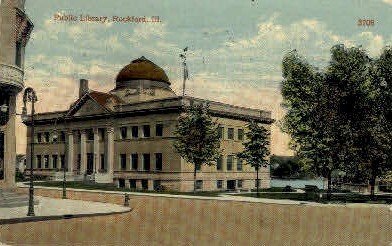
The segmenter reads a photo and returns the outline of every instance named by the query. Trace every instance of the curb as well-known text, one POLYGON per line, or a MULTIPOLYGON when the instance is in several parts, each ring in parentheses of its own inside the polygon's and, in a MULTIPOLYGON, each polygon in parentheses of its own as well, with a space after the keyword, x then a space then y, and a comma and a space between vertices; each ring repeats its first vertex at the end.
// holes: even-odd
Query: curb
POLYGON ((127 213, 133 211, 132 207, 130 209, 126 211, 114 212, 104 213, 84 214, 66 214, 62 215, 44 216, 38 216, 28 217, 18 218, 4 219, 0 219, 0 225, 14 224, 21 223, 32 222, 45 221, 56 220, 71 219, 85 217, 105 216, 112 215, 127 213))

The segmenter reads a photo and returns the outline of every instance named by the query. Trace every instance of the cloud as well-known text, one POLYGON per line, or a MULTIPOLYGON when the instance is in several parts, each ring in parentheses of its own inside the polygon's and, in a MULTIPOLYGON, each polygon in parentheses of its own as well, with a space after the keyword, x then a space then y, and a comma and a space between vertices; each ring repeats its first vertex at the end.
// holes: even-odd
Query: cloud
POLYGON ((392 0, 382 0, 383 2, 387 4, 392 5, 392 0))
MULTIPOLYGON (((290 155, 294 153, 288 150, 289 137, 281 132, 278 125, 284 114, 284 109, 280 106, 282 99, 279 89, 275 88, 267 88, 254 83, 250 84, 246 83, 235 83, 222 78, 216 73, 201 73, 196 75, 186 83, 186 95, 207 99, 250 108, 272 111, 272 116, 276 121, 272 126, 272 146, 271 153, 278 155, 290 155)), ((172 89, 178 94, 182 93, 182 79, 177 79, 172 81, 172 89)))

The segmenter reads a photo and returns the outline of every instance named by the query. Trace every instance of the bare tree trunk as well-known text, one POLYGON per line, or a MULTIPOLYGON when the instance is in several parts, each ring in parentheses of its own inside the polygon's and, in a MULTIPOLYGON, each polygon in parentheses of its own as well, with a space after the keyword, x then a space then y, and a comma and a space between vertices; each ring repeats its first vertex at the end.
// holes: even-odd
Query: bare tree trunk
POLYGON ((327 178, 328 180, 328 186, 327 197, 328 201, 331 200, 331 195, 332 189, 331 185, 332 187, 331 183, 332 185, 331 174, 331 170, 328 170, 327 178))
POLYGON ((376 174, 375 176, 373 170, 370 178, 370 196, 371 200, 375 200, 375 184, 376 174))
POLYGON ((195 164, 194 167, 194 193, 196 193, 196 176, 197 164, 195 164))
POLYGON ((257 188, 257 197, 259 197, 260 196, 259 191, 260 182, 259 181, 259 169, 258 166, 256 169, 257 177, 256 181, 257 180, 256 182, 257 188))

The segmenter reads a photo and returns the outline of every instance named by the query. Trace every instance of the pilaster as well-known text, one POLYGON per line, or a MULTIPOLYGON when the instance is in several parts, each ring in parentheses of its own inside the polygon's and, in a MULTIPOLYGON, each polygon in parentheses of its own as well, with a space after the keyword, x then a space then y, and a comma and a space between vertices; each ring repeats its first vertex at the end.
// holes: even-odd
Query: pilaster
POLYGON ((73 132, 72 130, 68 130, 67 133, 67 156, 66 158, 67 162, 66 166, 69 172, 73 173, 74 157, 74 139, 73 132))
POLYGON ((97 172, 100 166, 100 159, 99 142, 99 133, 98 128, 94 128, 93 130, 94 132, 93 151, 94 149, 94 173, 98 173, 97 172))
POLYGON ((85 130, 81 130, 80 133, 81 134, 80 141, 80 145, 81 163, 80 172, 81 174, 85 174, 86 173, 87 165, 87 151, 86 136, 86 132, 85 130))

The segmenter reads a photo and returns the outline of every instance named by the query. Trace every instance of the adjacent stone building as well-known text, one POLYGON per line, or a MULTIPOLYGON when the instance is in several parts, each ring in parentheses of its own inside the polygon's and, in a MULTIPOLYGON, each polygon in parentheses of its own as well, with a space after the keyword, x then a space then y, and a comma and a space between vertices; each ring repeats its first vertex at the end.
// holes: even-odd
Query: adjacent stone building
MULTIPOLYGON (((234 156, 242 150, 246 123, 252 119, 264 124, 269 128, 272 122, 271 112, 247 108, 185 96, 177 96, 170 87, 171 84, 164 70, 143 56, 127 65, 117 75, 115 88, 107 93, 90 90, 86 79, 80 79, 79 97, 66 111, 37 114, 36 120, 34 166, 37 175, 48 176, 54 179, 62 179, 63 174, 61 170, 65 166, 67 180, 89 180, 102 183, 114 182, 121 187, 152 190, 161 187, 172 190, 189 191, 193 190, 193 166, 180 157, 173 147, 174 133, 179 115, 186 105, 209 102, 212 115, 223 126, 220 130, 222 142, 222 155, 215 165, 202 167, 197 174, 197 188, 201 190, 242 189, 255 188, 255 170, 234 156)), ((263 168, 260 173, 262 187, 269 187, 269 168, 263 168)), ((30 140, 30 127, 28 127, 28 144, 30 140)), ((31 158, 27 156, 27 167, 31 158)), ((26 153, 30 153, 29 144, 26 153)), ((32 122, 25 122, 28 126, 32 122)))
POLYGON ((23 89, 24 85, 23 79, 24 75, 24 51, 33 27, 32 23, 26 15, 24 11, 24 0, 1 0, 0 3, 0 189, 12 188, 15 184, 16 137, 15 134, 16 100, 17 94, 23 89))

